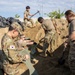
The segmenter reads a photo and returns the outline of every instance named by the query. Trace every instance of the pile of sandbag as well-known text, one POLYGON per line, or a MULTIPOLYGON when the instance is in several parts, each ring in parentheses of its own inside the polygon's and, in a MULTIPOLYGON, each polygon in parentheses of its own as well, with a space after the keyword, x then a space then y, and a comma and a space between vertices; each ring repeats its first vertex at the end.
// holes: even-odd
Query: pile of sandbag
POLYGON ((9 25, 8 22, 7 22, 5 17, 0 16, 0 27, 2 27, 3 28, 8 26, 9 25))
POLYGON ((22 27, 23 29, 23 25, 21 21, 12 17, 5 18, 5 17, 0 16, 0 28, 3 28, 8 27, 14 22, 18 22, 22 27))

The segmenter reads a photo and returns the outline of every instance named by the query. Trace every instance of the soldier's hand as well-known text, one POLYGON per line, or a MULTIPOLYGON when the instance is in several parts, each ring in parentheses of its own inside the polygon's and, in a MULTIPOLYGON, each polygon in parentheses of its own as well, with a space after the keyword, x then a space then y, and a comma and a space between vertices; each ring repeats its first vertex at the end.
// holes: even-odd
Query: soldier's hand
POLYGON ((40 39, 42 40, 39 40, 40 43, 44 42, 44 38, 40 39))
POLYGON ((67 47, 68 43, 66 41, 64 44, 65 49, 67 47))
POLYGON ((26 59, 26 60, 30 58, 29 55, 25 55, 26 59))
POLYGON ((23 60, 26 60, 30 58, 30 56, 26 54, 27 55, 23 56, 23 60))
POLYGON ((58 30, 55 31, 60 35, 62 33, 58 30))
POLYGON ((29 21, 31 19, 28 18, 27 20, 29 21))
POLYGON ((30 40, 25 40, 26 44, 28 45, 32 45, 34 42, 30 40))
POLYGON ((21 35, 21 40, 23 40, 24 41, 26 37, 25 36, 24 34, 22 37, 21 35))

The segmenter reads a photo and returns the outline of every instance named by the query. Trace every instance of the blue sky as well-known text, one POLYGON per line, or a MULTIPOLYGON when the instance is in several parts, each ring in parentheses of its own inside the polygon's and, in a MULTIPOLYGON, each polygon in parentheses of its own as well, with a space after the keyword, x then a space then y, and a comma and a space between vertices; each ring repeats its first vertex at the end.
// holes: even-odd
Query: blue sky
POLYGON ((14 14, 19 14, 21 18, 23 18, 25 9, 25 8, 28 4, 31 8, 30 13, 33 14, 38 10, 40 11, 40 15, 38 14, 35 16, 33 17, 37 17, 41 16, 45 17, 47 15, 44 15, 44 13, 48 13, 53 11, 56 10, 60 9, 62 11, 60 12, 65 11, 69 9, 73 10, 75 13, 75 0, 0 0, 0 16, 7 17, 5 18, 9 17, 13 17, 16 15, 14 14))

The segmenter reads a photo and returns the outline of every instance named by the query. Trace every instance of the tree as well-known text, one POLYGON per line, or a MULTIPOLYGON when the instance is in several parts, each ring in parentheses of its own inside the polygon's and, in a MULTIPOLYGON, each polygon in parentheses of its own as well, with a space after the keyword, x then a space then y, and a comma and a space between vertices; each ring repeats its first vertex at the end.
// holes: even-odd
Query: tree
POLYGON ((16 13, 15 18, 19 18, 21 16, 17 14, 16 13))
POLYGON ((56 10, 58 11, 54 11, 47 14, 45 13, 48 17, 54 18, 58 18, 59 19, 64 16, 64 12, 60 12, 60 10, 56 10))

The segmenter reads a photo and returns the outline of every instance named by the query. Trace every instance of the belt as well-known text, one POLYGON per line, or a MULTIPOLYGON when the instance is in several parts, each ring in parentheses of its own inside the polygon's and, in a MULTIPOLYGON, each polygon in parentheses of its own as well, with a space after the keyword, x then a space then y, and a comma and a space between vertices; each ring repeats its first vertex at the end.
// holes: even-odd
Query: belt
POLYGON ((45 32, 51 32, 53 29, 49 30, 45 30, 45 32))
POLYGON ((73 42, 75 42, 75 40, 70 41, 73 42))

